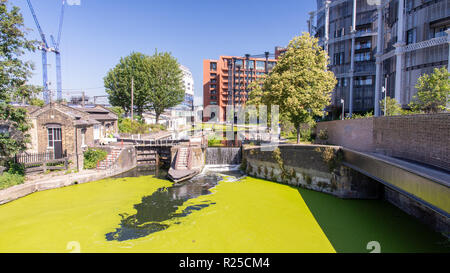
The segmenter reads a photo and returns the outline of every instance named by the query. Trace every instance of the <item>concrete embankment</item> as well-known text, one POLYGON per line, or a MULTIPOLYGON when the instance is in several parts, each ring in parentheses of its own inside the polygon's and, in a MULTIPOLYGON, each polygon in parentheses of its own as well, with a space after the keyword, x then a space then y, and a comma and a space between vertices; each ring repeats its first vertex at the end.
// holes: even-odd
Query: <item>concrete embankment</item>
POLYGON ((309 145, 278 145, 280 146, 252 147, 246 147, 243 152, 242 170, 251 176, 330 194, 340 198, 363 199, 384 199, 425 224, 448 237, 450 233, 450 223, 448 215, 448 181, 448 175, 442 174, 436 175, 437 171, 433 171, 417 165, 384 156, 361 153, 337 146, 309 145))
POLYGON ((128 171, 136 167, 137 166, 136 159, 136 153, 134 147, 129 147, 123 149, 118 159, 112 167, 107 170, 85 170, 78 173, 58 176, 50 178, 46 177, 33 181, 26 182, 26 183, 8 188, 0 191, 0 205, 10 202, 38 191, 60 188, 73 185, 91 182, 115 176, 128 171))

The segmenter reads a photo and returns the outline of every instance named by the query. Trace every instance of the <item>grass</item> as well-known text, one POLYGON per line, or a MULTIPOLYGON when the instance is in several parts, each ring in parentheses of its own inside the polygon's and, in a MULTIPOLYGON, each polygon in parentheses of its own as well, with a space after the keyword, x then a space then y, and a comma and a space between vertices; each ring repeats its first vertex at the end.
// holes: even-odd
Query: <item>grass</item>
POLYGON ((4 174, 0 176, 0 190, 1 190, 17 185, 23 184, 24 182, 24 176, 16 174, 14 174, 4 173, 4 174))

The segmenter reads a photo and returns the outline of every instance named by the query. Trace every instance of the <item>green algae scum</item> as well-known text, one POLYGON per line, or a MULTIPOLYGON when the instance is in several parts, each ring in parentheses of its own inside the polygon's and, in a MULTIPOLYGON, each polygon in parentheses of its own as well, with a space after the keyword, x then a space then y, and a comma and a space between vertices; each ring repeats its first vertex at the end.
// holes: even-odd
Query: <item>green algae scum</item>
POLYGON ((0 206, 0 252, 146 252, 169 253, 321 253, 347 252, 368 253, 374 250, 373 243, 380 252, 449 252, 448 240, 429 229, 387 202, 379 200, 343 200, 324 194, 254 178, 228 179, 216 174, 206 174, 178 186, 156 176, 122 177, 36 193, 10 203, 0 206))

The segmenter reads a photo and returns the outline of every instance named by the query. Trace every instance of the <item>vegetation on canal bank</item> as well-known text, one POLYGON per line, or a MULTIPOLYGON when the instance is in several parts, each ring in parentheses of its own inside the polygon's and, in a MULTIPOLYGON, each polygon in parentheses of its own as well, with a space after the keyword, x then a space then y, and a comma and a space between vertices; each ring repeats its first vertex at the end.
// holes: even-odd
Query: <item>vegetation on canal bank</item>
POLYGON ((25 179, 23 175, 6 173, 3 173, 3 175, 0 175, 0 190, 1 190, 17 185, 23 184, 25 179))
POLYGON ((108 154, 106 151, 99 149, 95 149, 89 148, 84 154, 84 169, 95 169, 97 166, 98 162, 102 161, 106 159, 108 154))

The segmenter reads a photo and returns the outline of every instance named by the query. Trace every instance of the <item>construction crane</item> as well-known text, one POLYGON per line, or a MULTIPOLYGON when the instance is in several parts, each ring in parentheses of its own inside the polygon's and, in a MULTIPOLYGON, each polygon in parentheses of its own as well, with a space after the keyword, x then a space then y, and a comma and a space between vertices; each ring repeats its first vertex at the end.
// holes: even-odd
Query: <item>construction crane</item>
POLYGON ((52 51, 49 47, 44 34, 41 28, 33 7, 30 0, 27 0, 28 5, 30 9, 40 35, 42 40, 40 45, 38 48, 42 53, 43 76, 43 98, 46 104, 50 103, 49 102, 49 91, 48 87, 49 81, 48 83, 47 66, 47 52, 51 52, 52 51))
POLYGON ((58 101, 62 101, 62 88, 61 67, 61 56, 59 47, 61 38, 61 34, 62 30, 64 15, 65 4, 65 0, 62 0, 62 5, 60 19, 58 33, 57 39, 56 43, 52 34, 51 38, 54 49, 56 64, 56 69, 57 89, 57 99, 58 101))
POLYGON ((53 36, 51 36, 53 45, 53 47, 49 47, 44 33, 42 30, 31 2, 31 0, 27 0, 27 2, 40 35, 41 39, 41 43, 38 48, 42 53, 43 79, 43 99, 47 105, 50 101, 49 88, 47 60, 47 52, 54 52, 56 56, 56 66, 57 88, 57 99, 62 101, 62 91, 61 68, 61 59, 60 55, 59 46, 61 35, 63 19, 64 14, 65 0, 63 0, 58 35, 58 39, 55 43, 53 36))

